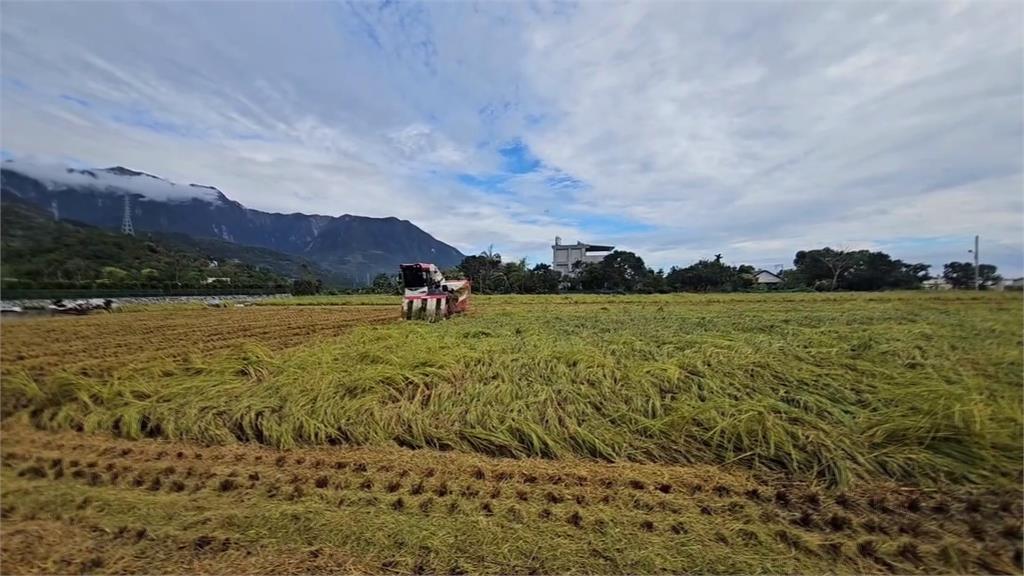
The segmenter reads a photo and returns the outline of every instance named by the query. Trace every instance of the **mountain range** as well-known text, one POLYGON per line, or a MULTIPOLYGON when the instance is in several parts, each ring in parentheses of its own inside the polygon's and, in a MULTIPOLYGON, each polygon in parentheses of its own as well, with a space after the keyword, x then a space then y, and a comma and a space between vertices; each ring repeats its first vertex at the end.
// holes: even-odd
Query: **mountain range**
POLYGON ((54 220, 50 212, 30 203, 8 196, 0 205, 0 252, 3 256, 0 275, 5 296, 20 290, 159 289, 197 289, 215 279, 213 288, 260 289, 290 286, 289 278, 328 275, 314 264, 264 248, 246 247, 212 239, 196 239, 178 234, 141 233, 129 235, 67 220, 54 220))
POLYGON ((375 218, 345 214, 340 216, 271 213, 248 208, 211 186, 177 184, 159 177, 121 167, 85 170, 8 161, 0 165, 0 197, 13 197, 51 211, 55 218, 72 220, 107 229, 120 229, 127 204, 132 224, 136 231, 184 235, 196 239, 214 239, 239 245, 264 248, 310 261, 329 272, 333 283, 363 285, 379 273, 394 274, 402 262, 432 262, 442 268, 454 266, 461 262, 463 254, 453 247, 435 238, 410 222, 393 217, 375 218))

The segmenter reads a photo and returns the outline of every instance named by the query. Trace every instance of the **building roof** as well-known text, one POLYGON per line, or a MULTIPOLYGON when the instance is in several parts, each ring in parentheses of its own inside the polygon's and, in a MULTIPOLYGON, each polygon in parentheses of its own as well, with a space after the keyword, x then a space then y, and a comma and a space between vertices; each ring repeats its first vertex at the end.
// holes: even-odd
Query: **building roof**
POLYGON ((593 251, 594 252, 611 252, 615 247, 611 245, 600 245, 583 243, 578 241, 576 244, 556 244, 551 247, 555 249, 583 248, 587 252, 593 251))
POLYGON ((776 280, 781 282, 782 278, 777 274, 773 272, 767 270, 761 269, 762 270, 757 270, 754 274, 755 277, 761 276, 763 274, 768 274, 776 280))

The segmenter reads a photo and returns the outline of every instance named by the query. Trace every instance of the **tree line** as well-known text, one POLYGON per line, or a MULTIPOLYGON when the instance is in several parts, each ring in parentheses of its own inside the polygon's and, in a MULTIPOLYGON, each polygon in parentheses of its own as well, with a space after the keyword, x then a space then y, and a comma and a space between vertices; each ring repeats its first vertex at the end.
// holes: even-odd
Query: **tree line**
MULTIPOLYGON (((543 262, 529 267, 525 259, 504 262, 500 254, 490 249, 477 255, 468 256, 456 267, 443 272, 447 279, 471 279, 474 292, 502 294, 516 293, 529 294, 554 293, 570 291, 639 293, 700 292, 731 292, 768 289, 756 281, 757 269, 750 265, 728 265, 719 253, 711 259, 702 259, 685 267, 673 266, 667 271, 648 267, 640 256, 632 252, 615 250, 598 262, 573 264, 573 276, 564 276, 543 262)), ((842 250, 826 247, 796 252, 792 267, 776 274, 781 280, 771 289, 830 291, 872 291, 921 288, 924 281, 931 279, 928 264, 904 262, 880 251, 858 250, 842 250)), ((974 287, 974 268, 972 263, 951 262, 944 265, 942 277, 952 288, 962 289, 974 287)), ((399 277, 380 273, 368 291, 379 293, 397 293, 401 290, 399 277)), ((982 289, 991 287, 1001 279, 994 265, 982 264, 979 271, 979 284, 982 289)))

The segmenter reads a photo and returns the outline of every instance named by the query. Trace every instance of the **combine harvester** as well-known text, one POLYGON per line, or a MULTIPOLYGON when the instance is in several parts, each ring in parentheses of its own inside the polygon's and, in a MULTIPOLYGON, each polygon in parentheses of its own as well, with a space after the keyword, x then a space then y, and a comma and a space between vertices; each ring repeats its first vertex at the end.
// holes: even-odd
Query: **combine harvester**
POLYGON ((471 285, 469 280, 458 280, 446 281, 435 265, 426 263, 400 264, 404 288, 404 293, 402 314, 405 320, 425 320, 432 322, 447 318, 453 314, 463 312, 468 308, 471 285))

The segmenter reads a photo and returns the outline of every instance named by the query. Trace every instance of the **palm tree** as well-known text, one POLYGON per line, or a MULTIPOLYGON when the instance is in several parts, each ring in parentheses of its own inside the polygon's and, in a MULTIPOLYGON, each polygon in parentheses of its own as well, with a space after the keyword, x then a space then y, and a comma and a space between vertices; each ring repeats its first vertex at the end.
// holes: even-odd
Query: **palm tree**
POLYGON ((481 291, 491 289, 492 280, 498 277, 504 277, 501 271, 501 255, 493 251, 493 244, 491 244, 486 251, 481 252, 479 256, 484 260, 483 265, 480 271, 480 287, 481 291))

